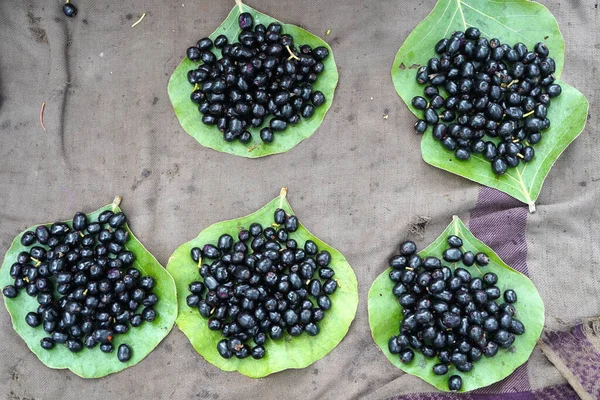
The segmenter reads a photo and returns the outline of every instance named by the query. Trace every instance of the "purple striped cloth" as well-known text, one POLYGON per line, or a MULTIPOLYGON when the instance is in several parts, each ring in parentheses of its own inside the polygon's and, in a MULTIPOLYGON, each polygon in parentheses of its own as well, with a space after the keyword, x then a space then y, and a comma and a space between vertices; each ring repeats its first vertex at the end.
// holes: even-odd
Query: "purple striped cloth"
MULTIPOLYGON (((469 228, 473 235, 494 250, 500 258, 513 268, 528 276, 527 259, 526 225, 529 212, 527 206, 504 193, 488 187, 484 187, 480 190, 477 203, 470 216, 469 228)), ((528 373, 528 366, 526 362, 512 374, 503 380, 487 387, 479 389, 469 393, 461 394, 435 392, 427 393, 415 393, 393 397, 392 400, 449 400, 454 399, 477 400, 531 400, 536 399, 559 400, 579 399, 573 388, 567 384, 532 390, 528 373)))
POLYGON ((559 370, 578 394, 585 400, 600 399, 600 320, 596 318, 584 322, 570 329, 563 331, 545 331, 539 344, 544 353, 559 370))

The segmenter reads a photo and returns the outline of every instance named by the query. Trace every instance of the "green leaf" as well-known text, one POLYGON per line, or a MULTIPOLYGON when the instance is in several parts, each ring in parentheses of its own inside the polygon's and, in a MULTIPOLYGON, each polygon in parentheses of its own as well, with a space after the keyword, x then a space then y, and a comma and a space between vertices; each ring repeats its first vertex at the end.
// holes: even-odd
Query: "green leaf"
POLYGON ((241 218, 216 223, 205 229, 193 240, 182 245, 175 251, 168 262, 167 269, 176 281, 179 306, 179 314, 176 321, 178 326, 186 335, 198 353, 212 364, 225 371, 236 371, 253 378, 260 378, 285 369, 294 368, 304 368, 325 356, 339 344, 346 334, 356 313, 358 301, 357 279, 351 267, 340 252, 315 237, 301 223, 297 231, 288 235, 300 244, 310 239, 318 245, 319 249, 330 251, 332 258, 331 264, 335 272, 335 277, 339 283, 339 288, 331 297, 332 307, 326 314, 325 318, 319 323, 320 331, 319 335, 311 337, 305 334, 292 338, 287 336, 278 341, 269 340, 265 346, 267 355, 262 359, 224 359, 217 352, 216 345, 222 338, 220 332, 208 330, 207 320, 201 317, 197 309, 188 307, 185 300, 189 293, 188 286, 191 281, 203 280, 199 274, 197 265, 190 257, 191 248, 211 243, 215 245, 219 236, 226 233, 236 237, 242 227, 248 228, 251 223, 257 222, 265 226, 272 224, 274 211, 281 206, 289 215, 294 213, 285 196, 284 189, 281 196, 273 200, 256 212, 241 218))
MULTIPOLYGON (((30 297, 23 291, 14 299, 5 298, 5 305, 11 317, 14 328, 27 345, 46 366, 57 369, 68 369, 82 378, 99 378, 122 370, 138 363, 148 355, 167 335, 173 327, 177 313, 176 289, 173 279, 167 272, 136 238, 126 224, 125 226, 130 238, 124 247, 135 254, 136 258, 134 265, 142 274, 153 277, 156 281, 154 292, 160 299, 156 306, 157 316, 153 322, 146 322, 139 327, 130 329, 128 333, 116 335, 112 343, 115 349, 114 353, 102 353, 99 348, 85 349, 78 353, 72 353, 64 345, 58 345, 52 350, 41 349, 40 340, 47 335, 41 327, 33 328, 26 324, 25 316, 28 312, 37 310, 38 304, 35 297, 30 297), (128 343, 132 350, 131 358, 126 364, 117 360, 116 350, 121 343, 128 343)), ((14 263, 18 253, 27 249, 20 241, 24 231, 17 236, 6 254, 0 272, 0 288, 12 284, 14 280, 10 277, 9 268, 14 263)), ((89 220, 95 218, 102 212, 109 209, 119 213, 120 209, 114 202, 88 215, 89 220)), ((37 225, 26 230, 35 230, 37 225)), ((65 221, 70 225, 72 221, 65 221)))
POLYGON ((504 379, 527 360, 532 352, 541 333, 544 323, 544 306, 542 300, 533 283, 524 275, 509 267, 485 244, 476 239, 460 219, 454 217, 453 221, 433 243, 419 253, 420 257, 433 256, 440 258, 447 247, 446 240, 449 235, 456 235, 462 238, 464 251, 485 252, 490 258, 490 264, 486 267, 471 267, 467 268, 473 277, 479 277, 488 272, 497 273, 499 281, 497 285, 501 290, 514 289, 519 297, 516 305, 517 317, 526 327, 525 333, 517 337, 513 347, 505 350, 501 349, 494 358, 483 358, 475 364, 473 369, 467 373, 451 370, 447 375, 439 376, 433 374, 432 367, 438 363, 437 358, 427 359, 421 353, 415 352, 415 359, 409 364, 401 363, 398 355, 392 355, 388 348, 388 340, 399 333, 402 308, 392 293, 393 283, 389 277, 390 268, 381 274, 375 281, 369 291, 368 298, 368 311, 372 337, 391 363, 405 372, 419 377, 442 391, 448 391, 447 381, 450 375, 456 374, 461 376, 463 380, 462 391, 469 391, 484 387, 504 379))
MULTIPOLYGON (((521 42, 531 48, 539 41, 545 42, 550 50, 550 56, 556 60, 556 79, 560 77, 564 64, 565 44, 557 23, 551 13, 541 4, 526 0, 439 0, 431 14, 414 29, 397 53, 392 70, 392 78, 397 92, 415 115, 422 119, 423 112, 415 109, 411 103, 412 98, 423 93, 423 86, 416 83, 416 69, 435 56, 434 46, 441 38, 449 36, 452 32, 474 26, 479 27, 483 35, 489 38, 499 38, 502 42, 512 44, 521 42)), ((563 82, 559 82, 563 89, 563 94, 553 100, 549 109, 550 129, 544 132, 544 139, 535 146, 536 157, 527 165, 522 164, 516 169, 511 169, 505 175, 498 177, 491 171, 490 163, 481 156, 474 155, 466 162, 455 159, 453 152, 448 151, 431 137, 430 130, 424 135, 421 145, 422 156, 427 163, 487 186, 500 190, 528 204, 533 211, 544 180, 555 161, 566 148, 581 132, 585 126, 589 104, 583 94, 563 82)))
POLYGON ((259 136, 261 127, 248 129, 252 137, 251 143, 243 144, 239 141, 229 142, 224 141, 222 133, 214 126, 204 125, 201 120, 202 115, 198 110, 197 105, 191 102, 190 97, 193 88, 187 80, 187 74, 190 69, 196 68, 200 63, 193 62, 186 58, 182 61, 171 76, 168 87, 168 93, 180 123, 186 132, 192 136, 202 145, 219 151, 243 157, 254 158, 286 152, 314 133, 321 124, 332 103, 334 93, 338 80, 338 74, 332 50, 328 44, 320 38, 297 26, 283 23, 244 4, 235 6, 220 26, 209 37, 214 40, 218 35, 225 34, 231 42, 236 40, 241 31, 238 25, 238 17, 243 12, 247 12, 253 15, 255 24, 262 24, 266 26, 274 21, 283 24, 283 32, 292 35, 296 44, 307 44, 313 47, 324 46, 329 50, 330 54, 323 62, 325 68, 313 86, 315 91, 321 91, 325 96, 326 100, 324 104, 317 108, 313 116, 309 119, 301 119, 300 123, 294 126, 289 126, 284 132, 276 133, 273 143, 263 143, 259 136))

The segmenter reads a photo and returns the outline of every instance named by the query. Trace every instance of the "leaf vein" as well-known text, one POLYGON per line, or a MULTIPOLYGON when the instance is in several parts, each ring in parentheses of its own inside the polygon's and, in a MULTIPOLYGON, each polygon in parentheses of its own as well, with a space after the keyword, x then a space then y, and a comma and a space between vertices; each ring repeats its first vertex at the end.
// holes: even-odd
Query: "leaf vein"
POLYGON ((455 18, 458 11, 458 6, 455 10, 455 11, 451 18, 446 30, 443 36, 445 37, 452 26, 452 24, 455 18))
POLYGON ((525 39, 527 39, 527 37, 523 35, 523 34, 507 25, 499 21, 493 17, 487 14, 486 14, 470 5, 462 0, 457 0, 472 10, 482 15, 483 16, 488 18, 507 29, 525 39))
POLYGON ((416 47, 428 37, 440 23, 446 14, 446 12, 448 9, 452 1, 448 1, 447 5, 443 12, 441 16, 425 36, 424 36, 416 43, 410 48, 406 50, 406 54, 412 50, 416 47))
POLYGON ((457 4, 458 6, 457 8, 460 12, 462 18, 463 24, 465 31, 467 28, 467 26, 464 14, 462 8, 461 4, 461 0, 457 0, 457 4))

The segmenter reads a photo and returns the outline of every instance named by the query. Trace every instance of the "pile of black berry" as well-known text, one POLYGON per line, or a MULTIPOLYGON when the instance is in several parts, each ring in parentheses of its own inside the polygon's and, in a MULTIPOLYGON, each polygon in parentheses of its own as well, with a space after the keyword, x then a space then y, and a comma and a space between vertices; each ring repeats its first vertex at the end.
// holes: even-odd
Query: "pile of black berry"
POLYGON ((269 124, 260 131, 261 140, 266 143, 274 141, 274 132, 285 130, 288 125, 298 124, 302 118, 312 118, 316 108, 326 102, 323 92, 313 90, 313 85, 324 68, 323 60, 330 54, 326 47, 312 48, 308 45, 301 45, 296 49, 292 35, 283 33, 281 24, 272 23, 267 27, 261 24, 253 26, 253 17, 248 13, 242 13, 239 17, 239 26, 242 30, 238 37, 238 42, 230 43, 225 35, 220 35, 213 41, 209 38, 200 39, 196 45, 187 49, 187 57, 193 61, 202 61, 202 65, 188 72, 188 81, 195 86, 191 96, 192 102, 199 104, 199 111, 203 114, 202 122, 207 125, 216 125, 228 143, 237 139, 244 144, 252 140, 248 127, 258 128, 269 118, 269 124), (221 59, 217 57, 211 50, 213 46, 221 51, 221 59))
MULTIPOLYGON (((97 222, 90 222, 84 213, 76 212, 71 226, 60 221, 48 226, 40 225, 33 231, 26 231, 21 238, 21 244, 31 248, 18 254, 16 261, 9 269, 15 284, 4 287, 3 294, 8 298, 16 298, 23 288, 30 297, 36 297, 39 307, 25 316, 26 323, 34 328, 41 325, 48 336, 41 339, 41 347, 48 350, 54 348, 55 344, 64 344, 71 352, 79 352, 85 347, 92 348, 99 344, 100 350, 109 353, 113 351, 112 341, 115 335, 127 333, 131 327, 138 327, 145 321, 153 321, 157 314, 153 307, 158 301, 157 295, 152 292, 155 284, 153 278, 141 275, 140 271, 132 267, 136 256, 124 248, 130 236, 124 226, 127 217, 121 212, 117 213, 107 210, 98 215, 97 222)), ((124 363, 131 358, 131 350, 128 344, 120 344, 117 353, 118 359, 124 363)))
POLYGON ((252 223, 247 230, 241 229, 236 242, 232 236, 225 234, 219 237, 217 246, 207 244, 201 249, 196 247, 191 250, 191 258, 201 266, 199 272, 203 280, 190 283, 189 288, 191 293, 187 298, 188 306, 198 309, 201 316, 208 319, 208 328, 220 332, 225 339, 218 342, 217 349, 220 355, 225 358, 235 357, 242 359, 251 356, 256 359, 264 357, 266 339, 279 340, 286 332, 292 337, 300 335, 304 332, 312 336, 318 335, 320 330, 318 325, 332 305, 330 297, 338 287, 337 281, 333 279, 335 272, 330 266, 331 256, 328 251, 320 251, 314 241, 308 240, 302 246, 288 236, 298 229, 298 220, 294 215, 287 215, 283 209, 277 209, 274 214, 274 224, 263 229, 259 223, 252 223), (210 259, 210 264, 203 263, 210 259))
POLYGON ((481 154, 489 161, 495 174, 502 175, 510 168, 517 167, 521 161, 526 163, 532 160, 535 154, 533 146, 542 140, 542 132, 550 127, 550 121, 547 117, 551 99, 560 95, 562 91, 561 86, 555 83, 555 62, 549 55, 549 51, 544 43, 537 43, 532 52, 521 42, 512 47, 495 39, 489 40, 481 36, 479 29, 472 27, 463 32, 455 32, 450 38, 439 40, 434 49, 441 56, 429 60, 428 64, 418 69, 416 79, 419 84, 427 84, 424 90, 426 98, 418 96, 412 99, 412 105, 419 110, 424 110, 424 118, 415 124, 416 132, 423 133, 430 124, 433 128, 433 136, 448 150, 453 151, 457 160, 468 160, 472 153, 481 154))
MULTIPOLYGON (((507 349, 513 345, 516 336, 524 333, 526 327, 515 318, 517 296, 515 291, 509 289, 503 292, 504 302, 500 305, 496 302, 502 295, 497 285, 499 276, 490 272, 483 274, 482 278, 472 276, 468 270, 455 265, 453 270, 436 257, 420 258, 415 243, 408 241, 400 245, 400 254, 390 258, 390 278, 395 284, 393 292, 402 307, 403 318, 398 336, 391 337, 388 344, 391 354, 399 354, 402 363, 410 363, 414 357, 414 351, 419 351, 427 358, 437 357, 440 362, 432 368, 435 375, 446 375, 452 368, 467 373, 482 356, 494 357, 500 348, 507 349)), ((461 263, 466 267, 485 267, 490 261, 485 253, 462 252, 462 239, 456 236, 449 236, 447 240, 449 248, 444 251, 443 258, 447 263, 461 263)), ((448 388, 453 391, 461 390, 462 384, 460 375, 452 375, 448 381, 448 388)))

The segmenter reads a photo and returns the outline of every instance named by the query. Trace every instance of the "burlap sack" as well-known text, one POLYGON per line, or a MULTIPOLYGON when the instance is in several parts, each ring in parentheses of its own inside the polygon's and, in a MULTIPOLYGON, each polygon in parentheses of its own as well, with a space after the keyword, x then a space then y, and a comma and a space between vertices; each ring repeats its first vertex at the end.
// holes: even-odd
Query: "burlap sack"
MULTIPOLYGON (((318 34, 332 45, 341 77, 332 109, 316 134, 286 154, 250 161, 203 148, 180 128, 166 94, 167 79, 190 44, 214 30, 234 5, 234 1, 76 1, 80 14, 72 20, 63 16, 60 1, 2 0, 0 10, 0 254, 7 250, 14 235, 31 224, 70 217, 77 210, 90 211, 111 201, 115 194, 123 195, 123 207, 137 236, 164 265, 173 250, 213 222, 248 214, 276 196, 282 186, 289 187, 289 198, 301 220, 312 232, 344 253, 358 275, 361 304, 347 338, 329 355, 306 369, 287 371, 259 380, 220 371, 203 360, 177 328, 140 364, 114 376, 96 380, 82 380, 68 371, 50 370, 42 365, 13 331, 7 311, 0 310, 0 393, 11 399, 203 398, 212 399, 257 398, 386 398, 410 392, 429 392, 433 387, 392 367, 372 341, 367 322, 367 292, 373 280, 387 266, 385 261, 421 216, 431 218, 418 242, 423 246, 436 237, 455 214, 467 220, 478 199, 479 186, 422 163, 419 150, 419 137, 413 134, 414 119, 391 85, 390 70, 395 53, 409 33, 433 8, 435 0, 421 2, 396 0, 282 1, 254 0, 248 4, 318 34), (45 102, 45 133, 39 125, 40 103, 45 102), (148 15, 137 27, 130 26, 144 11, 148 15)), ((600 222, 597 209, 599 169, 597 123, 599 85, 596 71, 600 46, 597 5, 591 0, 546 1, 558 20, 568 46, 564 79, 585 93, 592 106, 586 132, 567 149, 547 179, 535 214, 526 216, 527 269, 546 303, 548 326, 559 329, 558 318, 569 323, 600 313, 597 267, 600 222)), ((566 383, 559 372, 538 349, 528 364, 525 377, 533 390, 566 383)))

